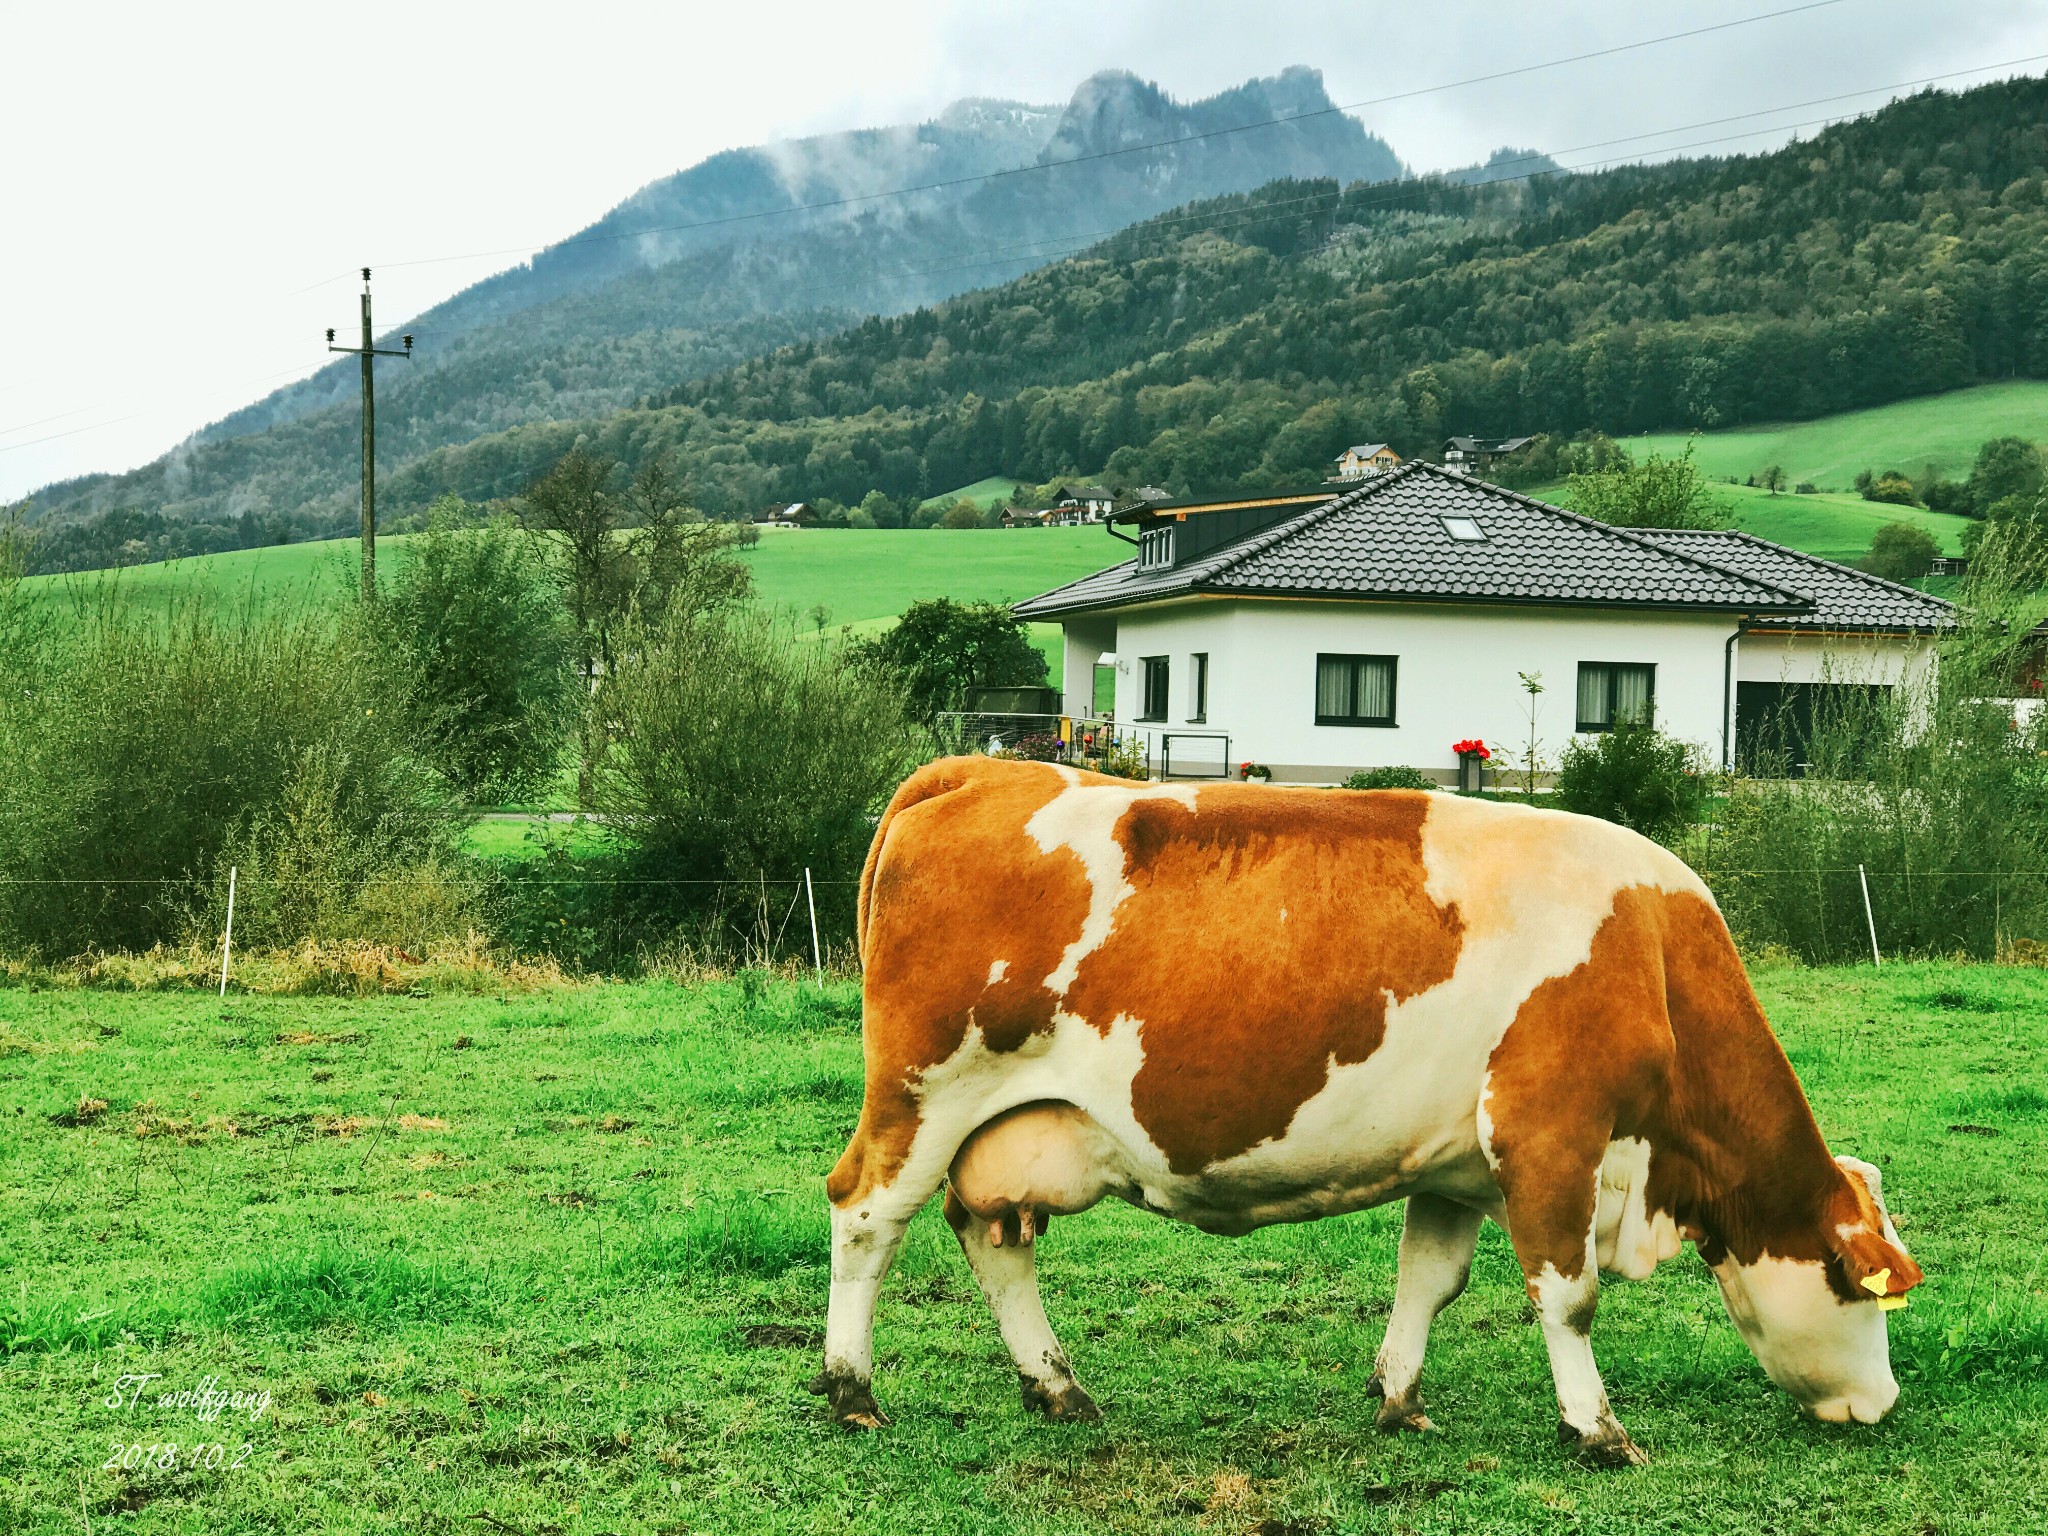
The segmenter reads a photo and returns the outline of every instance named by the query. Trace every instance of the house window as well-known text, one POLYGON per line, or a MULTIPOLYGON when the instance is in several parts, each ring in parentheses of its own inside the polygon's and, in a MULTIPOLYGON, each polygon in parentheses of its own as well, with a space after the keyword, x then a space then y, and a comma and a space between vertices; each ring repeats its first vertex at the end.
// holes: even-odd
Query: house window
POLYGON ((1207 653, 1192 653, 1189 657, 1189 672, 1188 723, 1206 723, 1206 700, 1209 658, 1207 653))
POLYGON ((1394 726, 1397 658, 1389 656, 1319 654, 1317 658, 1315 723, 1319 725, 1394 726))
POLYGON ((1166 569, 1172 565, 1174 556, 1174 530, 1171 526, 1144 531, 1140 536, 1139 569, 1144 570, 1166 569))
POLYGON ((1478 542, 1486 540, 1486 536, 1480 524, 1474 518, 1459 516, 1443 516, 1441 522, 1448 534, 1455 540, 1463 542, 1478 542))
POLYGON ((1143 672, 1143 705, 1140 719, 1148 721, 1164 721, 1168 716, 1170 671, 1169 658, 1165 656, 1141 657, 1143 672))
POLYGON ((1617 723, 1651 723, 1653 713, 1655 668, 1653 664, 1581 662, 1578 674, 1576 731, 1601 732, 1612 730, 1617 723))

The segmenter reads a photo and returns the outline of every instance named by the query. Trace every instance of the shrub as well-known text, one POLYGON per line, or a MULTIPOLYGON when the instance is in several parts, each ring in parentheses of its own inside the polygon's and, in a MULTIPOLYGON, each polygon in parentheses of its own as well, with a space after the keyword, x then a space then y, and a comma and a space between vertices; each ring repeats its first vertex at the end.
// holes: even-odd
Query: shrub
POLYGON ((1714 529, 1729 525, 1728 509, 1713 493, 1694 462, 1692 444, 1674 459, 1652 452, 1639 463, 1617 448, 1609 466, 1568 476, 1567 497, 1570 507, 1579 514, 1617 526, 1666 529, 1714 529))
POLYGON ((725 933, 745 887, 792 880, 808 866, 818 882, 819 915, 850 931, 856 881, 879 813, 893 788, 922 754, 921 734, 909 727, 900 690, 823 636, 800 639, 787 627, 746 611, 676 616, 632 631, 597 702, 605 746, 597 782, 599 802, 649 878, 716 882, 708 887, 682 887, 672 910, 680 920, 693 914, 725 933))
POLYGON ((1820 493, 1818 487, 1813 481, 1799 481, 1794 489, 1796 495, 1811 495, 1820 493))
POLYGON ((1663 842, 1693 826, 1708 801, 1712 784, 1698 746, 1666 736, 1649 725, 1623 723, 1590 739, 1576 738, 1565 748, 1557 781, 1555 802, 1561 809, 1613 821, 1663 842))
POLYGON ((1910 479, 1898 471, 1886 471, 1859 484, 1859 489, 1863 499, 1875 502, 1908 506, 1919 506, 1919 497, 1910 479))
POLYGON ((1910 582, 1925 576, 1940 552, 1932 537, 1923 530, 1906 523, 1890 523, 1876 530, 1869 551, 1858 563, 1861 569, 1893 581, 1910 582))
POLYGON ((410 750, 404 692, 355 614, 219 620, 190 608, 145 617, 110 601, 15 659, 18 680, 0 698, 0 945, 57 959, 93 948, 145 949, 219 931, 229 865, 239 865, 236 934, 254 944, 351 935, 355 903, 372 881, 433 862, 449 850, 459 823, 447 817, 440 781, 410 750))
POLYGON ((1436 782, 1418 770, 1404 765, 1391 765, 1355 772, 1346 779, 1342 787, 1349 789, 1406 789, 1427 790, 1441 788, 1436 782))
POLYGON ((479 529, 457 529, 448 505, 441 503, 427 530, 407 543, 379 617, 409 678, 412 722, 422 748, 453 786, 478 803, 519 799, 535 792, 559 767, 578 698, 572 666, 573 638, 558 584, 529 538, 501 519, 479 529))

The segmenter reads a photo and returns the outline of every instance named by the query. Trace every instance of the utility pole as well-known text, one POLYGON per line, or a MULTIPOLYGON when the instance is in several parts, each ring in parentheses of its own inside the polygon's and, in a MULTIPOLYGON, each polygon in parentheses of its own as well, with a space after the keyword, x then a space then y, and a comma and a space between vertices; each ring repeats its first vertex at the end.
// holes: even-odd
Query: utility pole
POLYGON ((403 351, 373 347, 372 307, 369 287, 371 268, 361 268, 365 287, 361 296, 361 344, 359 348, 334 346, 335 328, 327 328, 326 335, 330 351, 361 356, 362 427, 361 520, 361 564, 362 598, 366 605, 375 600, 374 384, 373 358, 379 356, 411 358, 414 338, 410 333, 403 336, 403 351))

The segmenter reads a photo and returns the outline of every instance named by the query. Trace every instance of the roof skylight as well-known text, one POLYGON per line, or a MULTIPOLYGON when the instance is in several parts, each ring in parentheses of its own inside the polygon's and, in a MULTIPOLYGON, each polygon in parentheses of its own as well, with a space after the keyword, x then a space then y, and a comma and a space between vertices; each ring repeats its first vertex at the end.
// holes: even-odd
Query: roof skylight
POLYGON ((1486 540, 1486 534, 1476 519, 1460 516, 1443 516, 1440 520, 1448 534, 1455 540, 1466 542, 1481 542, 1486 540))

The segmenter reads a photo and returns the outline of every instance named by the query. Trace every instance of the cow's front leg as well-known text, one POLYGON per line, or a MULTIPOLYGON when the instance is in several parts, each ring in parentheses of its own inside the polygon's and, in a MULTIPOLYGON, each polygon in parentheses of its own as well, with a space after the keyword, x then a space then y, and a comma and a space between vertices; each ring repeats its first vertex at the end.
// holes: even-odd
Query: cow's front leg
POLYGON ((1584 1258, 1576 1274, 1565 1275, 1549 1262, 1527 1278, 1545 1338, 1560 1408, 1559 1442, 1573 1448, 1580 1458, 1596 1466, 1619 1467, 1645 1464, 1647 1459, 1612 1412, 1590 1344, 1590 1330, 1597 1309, 1598 1271, 1590 1233, 1584 1258))
POLYGON ((944 1210, 1017 1367, 1024 1404, 1055 1420, 1098 1420, 1101 1415, 1097 1406, 1077 1381, 1044 1313, 1035 1270, 1037 1221, 1030 1211, 1003 1218, 993 1233, 989 1222, 974 1216, 949 1189, 944 1210), (998 1231, 1004 1239, 999 1247, 995 1241, 998 1231))
POLYGON ((1368 1390, 1384 1398, 1376 1419, 1381 1431, 1426 1430, 1434 1427, 1423 1411, 1417 1386, 1432 1320, 1465 1290, 1483 1215, 1469 1207, 1430 1193, 1409 1196, 1399 1252, 1399 1273, 1394 1304, 1368 1390))

